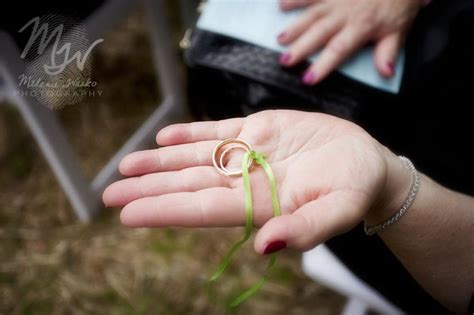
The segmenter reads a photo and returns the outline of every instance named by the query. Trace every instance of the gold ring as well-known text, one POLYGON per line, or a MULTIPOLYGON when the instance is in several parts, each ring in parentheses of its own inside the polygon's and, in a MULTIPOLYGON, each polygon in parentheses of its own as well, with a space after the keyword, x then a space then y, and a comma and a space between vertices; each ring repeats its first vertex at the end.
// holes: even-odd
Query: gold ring
MULTIPOLYGON (((245 141, 240 139, 231 138, 224 140, 217 144, 213 151, 212 156, 213 164, 217 171, 222 174, 226 176, 238 176, 242 174, 242 170, 231 171, 226 168, 223 164, 224 158, 227 153, 233 149, 239 148, 249 152, 253 150, 251 146, 245 141), (229 146, 223 150, 222 149, 227 146, 229 146)), ((253 164, 253 160, 249 160, 248 168, 253 164)))

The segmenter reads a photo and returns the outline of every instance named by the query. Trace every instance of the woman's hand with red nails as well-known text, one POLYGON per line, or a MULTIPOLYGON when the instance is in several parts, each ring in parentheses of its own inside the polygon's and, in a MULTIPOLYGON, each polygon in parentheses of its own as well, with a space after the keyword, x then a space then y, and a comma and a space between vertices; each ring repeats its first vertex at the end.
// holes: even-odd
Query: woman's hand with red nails
MULTIPOLYGON (((271 196, 267 177, 261 166, 251 169, 250 176, 254 206, 254 223, 261 228, 255 240, 255 250, 261 254, 277 250, 286 246, 304 250, 352 228, 363 220, 376 203, 387 207, 387 200, 406 192, 394 192, 387 183, 390 165, 399 165, 398 169, 404 174, 404 166, 398 159, 358 126, 347 121, 327 115, 295 111, 265 111, 247 117, 213 122, 200 122, 170 126, 158 132, 157 141, 161 148, 132 153, 124 158, 120 165, 120 172, 129 178, 114 183, 107 188, 103 195, 105 205, 122 207, 121 218, 123 224, 133 227, 158 227, 173 226, 204 227, 245 225, 243 181, 241 177, 227 177, 220 174, 212 165, 212 151, 219 141, 228 138, 240 138, 251 144, 255 150, 264 153, 274 172, 283 216, 273 218, 271 196)), ((236 155, 230 155, 229 168, 240 168, 242 155, 237 150, 236 155)), ((406 181, 397 187, 408 188, 411 178, 408 173, 406 181)), ((397 200, 396 207, 402 201, 397 200)))
POLYGON ((369 42, 375 42, 374 59, 375 66, 383 77, 393 77, 396 59, 407 32, 421 7, 427 4, 427 0, 399 0, 395 1, 385 0, 280 0, 280 7, 284 10, 290 10, 301 7, 307 7, 298 19, 278 36, 278 43, 289 47, 280 59, 280 63, 285 66, 293 66, 321 49, 321 52, 317 59, 309 68, 302 79, 305 84, 312 85, 321 81, 359 49, 369 42))

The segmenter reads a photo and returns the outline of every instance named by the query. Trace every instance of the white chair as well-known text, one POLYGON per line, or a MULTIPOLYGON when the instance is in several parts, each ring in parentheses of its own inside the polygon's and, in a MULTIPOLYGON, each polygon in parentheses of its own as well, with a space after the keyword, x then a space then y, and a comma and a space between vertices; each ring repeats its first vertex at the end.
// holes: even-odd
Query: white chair
POLYGON ((318 282, 349 298, 342 312, 343 315, 363 315, 369 310, 375 311, 377 314, 392 315, 398 315, 404 313, 391 303, 384 297, 371 287, 353 274, 324 244, 322 244, 309 251, 304 253, 302 259, 302 266, 306 275, 318 282))
MULTIPOLYGON (((143 0, 148 15, 153 57, 163 100, 152 114, 111 159, 90 183, 85 179, 77 158, 54 111, 41 104, 33 97, 16 93, 18 86, 18 74, 24 73, 26 65, 20 57, 19 49, 8 34, 0 30, 0 96, 18 109, 68 198, 78 217, 83 221, 89 221, 101 206, 100 197, 103 190, 108 184, 119 177, 118 171, 118 165, 123 156, 132 151, 143 148, 152 142, 158 129, 168 124, 182 119, 188 115, 183 98, 183 92, 181 81, 176 70, 178 66, 177 54, 166 13, 164 0, 143 0)), ((136 2, 129 0, 108 0, 82 23, 87 31, 90 38, 97 39, 109 29, 125 17, 129 10, 136 2)))

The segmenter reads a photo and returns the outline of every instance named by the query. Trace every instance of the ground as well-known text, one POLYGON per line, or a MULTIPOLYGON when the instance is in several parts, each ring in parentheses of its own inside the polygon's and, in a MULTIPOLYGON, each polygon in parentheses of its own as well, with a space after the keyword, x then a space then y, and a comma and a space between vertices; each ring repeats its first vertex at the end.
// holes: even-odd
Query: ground
MULTIPOLYGON (((224 314, 226 309, 221 305, 212 303, 207 297, 205 287, 206 281, 232 243, 243 235, 242 229, 129 229, 121 226, 118 219, 119 209, 103 209, 98 217, 89 224, 80 223, 75 217, 69 204, 34 140, 18 114, 13 108, 0 103, 0 314, 224 314)), ((105 40, 94 55, 93 73, 104 94, 100 97, 86 98, 83 102, 65 107, 57 112, 76 151, 87 175, 91 178, 159 103, 159 93, 154 75, 144 20, 141 12, 133 12, 121 26, 105 36, 105 40)), ((235 314, 338 314, 344 302, 344 298, 305 277, 300 266, 300 253, 287 251, 280 255, 278 265, 271 278, 259 294, 237 309, 235 314)), ((230 271, 215 286, 222 300, 256 282, 262 274, 266 260, 254 253, 250 245, 237 254, 230 271)))

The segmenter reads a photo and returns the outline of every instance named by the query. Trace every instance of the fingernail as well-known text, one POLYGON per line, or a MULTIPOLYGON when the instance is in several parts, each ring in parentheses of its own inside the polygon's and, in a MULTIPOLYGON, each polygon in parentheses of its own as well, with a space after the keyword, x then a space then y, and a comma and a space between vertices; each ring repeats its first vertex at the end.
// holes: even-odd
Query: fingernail
POLYGON ((287 34, 286 32, 284 32, 280 33, 277 37, 277 40, 280 42, 284 40, 287 34))
POLYGON ((316 80, 316 75, 313 71, 309 70, 307 71, 306 71, 304 75, 302 80, 304 84, 308 85, 312 85, 316 80))
POLYGON ((287 65, 291 57, 291 56, 289 52, 286 52, 282 54, 281 55, 279 59, 279 63, 283 65, 287 65))
POLYGON ((388 62, 387 64, 387 68, 390 74, 391 77, 394 73, 394 63, 392 62, 388 62))
POLYGON ((287 247, 287 245, 285 241, 276 241, 269 243, 266 247, 263 253, 265 255, 273 253, 281 250, 287 247))

